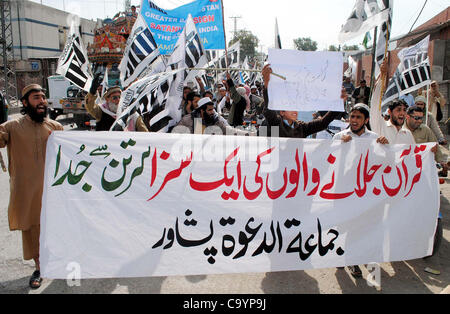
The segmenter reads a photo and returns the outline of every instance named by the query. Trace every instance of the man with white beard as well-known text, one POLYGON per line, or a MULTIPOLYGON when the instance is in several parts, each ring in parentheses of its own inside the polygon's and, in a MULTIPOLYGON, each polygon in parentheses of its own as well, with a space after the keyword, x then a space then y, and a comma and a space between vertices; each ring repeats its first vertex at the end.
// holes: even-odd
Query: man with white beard
MULTIPOLYGON (((122 91, 119 86, 114 86, 108 89, 103 97, 106 102, 102 104, 96 104, 97 94, 96 96, 97 90, 100 85, 100 78, 102 77, 97 75, 94 79, 89 92, 86 97, 86 109, 91 116, 96 119, 96 131, 109 131, 117 118, 117 112, 120 101, 122 91)), ((137 114, 133 117, 132 129, 128 131, 149 132, 141 116, 137 114)))

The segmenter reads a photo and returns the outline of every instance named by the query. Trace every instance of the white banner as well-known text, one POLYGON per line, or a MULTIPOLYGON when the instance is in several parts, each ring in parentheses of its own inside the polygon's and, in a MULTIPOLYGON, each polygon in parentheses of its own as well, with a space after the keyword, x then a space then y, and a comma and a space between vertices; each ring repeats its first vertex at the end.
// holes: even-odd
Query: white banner
POLYGON ((343 63, 343 56, 341 52, 316 52, 280 49, 269 49, 268 63, 270 64, 274 72, 286 77, 286 81, 273 75, 271 78, 268 90, 269 96, 269 109, 275 110, 298 111, 344 111, 343 101, 341 98, 343 63))
POLYGON ((431 254, 439 206, 438 181, 431 144, 416 146, 383 146, 371 141, 354 140, 346 145, 339 141, 244 137, 130 133, 124 132, 85 132, 82 137, 78 132, 53 132, 48 142, 41 223, 40 258, 42 277, 56 279, 66 279, 75 264, 82 278, 115 278, 288 271, 415 259, 431 254))

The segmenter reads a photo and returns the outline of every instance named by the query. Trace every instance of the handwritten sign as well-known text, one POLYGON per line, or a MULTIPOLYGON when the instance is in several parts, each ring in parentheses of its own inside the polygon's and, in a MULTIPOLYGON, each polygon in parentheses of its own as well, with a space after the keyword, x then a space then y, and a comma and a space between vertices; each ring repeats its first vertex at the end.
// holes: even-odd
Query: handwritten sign
POLYGON ((344 111, 343 100, 340 98, 342 85, 343 67, 343 57, 341 52, 314 52, 291 50, 269 49, 269 55, 268 62, 271 66, 274 72, 286 77, 286 81, 272 75, 269 87, 269 109, 275 110, 296 111, 344 111))
POLYGON ((414 259, 428 255, 431 251, 439 204, 438 180, 430 145, 410 146, 383 146, 372 141, 355 140, 347 144, 338 141, 222 136, 87 132, 83 134, 68 132, 53 132, 48 142, 41 223, 40 258, 43 278, 64 279, 68 277, 68 265, 79 264, 81 278, 115 278, 287 271, 414 259))

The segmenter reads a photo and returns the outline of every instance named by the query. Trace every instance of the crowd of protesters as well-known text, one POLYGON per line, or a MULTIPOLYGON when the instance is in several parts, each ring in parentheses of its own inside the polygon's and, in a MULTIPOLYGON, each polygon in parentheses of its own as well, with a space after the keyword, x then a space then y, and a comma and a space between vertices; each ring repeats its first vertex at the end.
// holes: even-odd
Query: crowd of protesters
MULTIPOLYGON (((262 71, 262 81, 248 82, 242 84, 233 80, 229 73, 211 88, 206 88, 200 78, 196 80, 198 88, 185 86, 181 105, 182 119, 171 133, 247 135, 271 136, 271 133, 263 134, 254 126, 278 127, 278 137, 295 138, 306 138, 327 129, 331 122, 337 119, 347 123, 349 127, 333 135, 333 140, 347 142, 355 138, 376 140, 379 144, 408 144, 436 142, 436 146, 433 150, 436 156, 436 162, 442 166, 441 176, 447 176, 447 158, 445 146, 448 144, 438 123, 442 118, 440 112, 446 101, 440 92, 437 82, 432 83, 430 92, 419 90, 414 100, 399 99, 393 102, 376 117, 370 116, 369 102, 371 91, 364 79, 356 89, 349 78, 343 78, 341 98, 345 104, 351 98, 352 105, 348 112, 323 112, 314 114, 316 118, 309 122, 298 121, 298 111, 274 111, 269 109, 270 100, 268 94, 268 89, 272 72, 270 65, 266 65, 262 71), (378 135, 370 129, 375 123, 380 131, 378 135)), ((39 268, 39 221, 47 139, 53 130, 63 130, 61 124, 46 117, 48 105, 43 88, 35 83, 24 88, 22 92, 23 117, 0 124, 0 148, 8 147, 9 172, 11 177, 11 195, 9 207, 10 230, 22 230, 24 258, 35 260, 36 269, 29 281, 30 288, 38 288, 41 283, 39 268), (39 182, 31 187, 27 182, 39 182), (26 182, 21 182, 22 178, 28 178, 26 182)), ((122 90, 117 85, 108 89, 100 99, 100 78, 96 77, 86 98, 88 111, 97 121, 97 131, 108 131, 115 121, 122 90)), ((135 131, 149 132, 143 118, 137 114, 133 118, 135 131)), ((349 269, 354 277, 361 277, 361 270, 355 265, 349 269)), ((387 71, 385 64, 381 68, 382 73, 387 71)))

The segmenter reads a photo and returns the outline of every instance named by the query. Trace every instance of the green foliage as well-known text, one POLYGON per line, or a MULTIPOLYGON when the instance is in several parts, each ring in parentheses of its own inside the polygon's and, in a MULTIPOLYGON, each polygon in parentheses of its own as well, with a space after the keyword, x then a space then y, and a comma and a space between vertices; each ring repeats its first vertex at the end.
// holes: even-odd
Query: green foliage
POLYGON ((352 45, 350 46, 344 45, 343 50, 346 51, 351 51, 360 50, 358 45, 352 45))
POLYGON ((249 31, 245 30, 241 30, 237 31, 234 38, 229 42, 229 46, 230 46, 239 41, 240 41, 240 59, 241 63, 245 58, 247 56, 251 59, 252 59, 256 56, 257 52, 257 48, 259 44, 259 39, 253 34, 249 31))
POLYGON ((316 51, 318 46, 317 42, 308 37, 309 38, 298 38, 294 40, 294 45, 297 50, 306 51, 316 51))

